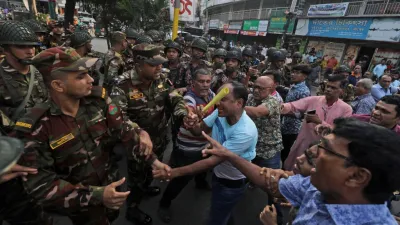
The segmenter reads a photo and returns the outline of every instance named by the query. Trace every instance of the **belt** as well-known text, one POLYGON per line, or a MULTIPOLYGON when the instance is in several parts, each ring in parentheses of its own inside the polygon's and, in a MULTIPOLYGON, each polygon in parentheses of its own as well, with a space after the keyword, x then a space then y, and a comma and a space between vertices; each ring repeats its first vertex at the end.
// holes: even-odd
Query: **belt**
POLYGON ((231 180, 217 177, 214 172, 213 177, 217 182, 226 187, 231 188, 241 188, 248 183, 248 179, 246 178, 241 179, 237 180, 231 180))

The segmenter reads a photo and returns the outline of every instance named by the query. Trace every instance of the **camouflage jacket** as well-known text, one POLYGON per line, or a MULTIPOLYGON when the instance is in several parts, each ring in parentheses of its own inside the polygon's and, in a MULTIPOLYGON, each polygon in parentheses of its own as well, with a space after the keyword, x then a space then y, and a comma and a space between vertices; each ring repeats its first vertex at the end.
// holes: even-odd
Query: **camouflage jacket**
POLYGON ((193 66, 191 62, 182 64, 179 70, 179 80, 181 80, 181 86, 184 87, 191 87, 192 85, 192 76, 196 70, 201 68, 209 70, 211 73, 212 69, 212 65, 210 62, 203 60, 201 60, 201 63, 195 67, 193 66))
MULTIPOLYGON (((6 60, 3 60, 0 65, 3 75, 0 76, 0 110, 7 116, 11 118, 16 110, 27 94, 29 86, 30 72, 28 74, 24 75, 20 73, 9 65, 6 60), (10 85, 14 91, 10 91, 6 84, 10 85)), ((33 89, 30 98, 25 107, 26 108, 32 108, 35 104, 43 102, 48 99, 48 94, 47 89, 44 84, 42 76, 39 71, 35 69, 35 77, 33 89)), ((22 116, 25 112, 24 110, 20 116, 22 116)))
POLYGON ((64 45, 64 41, 62 39, 58 39, 51 34, 53 33, 50 33, 45 39, 43 44, 48 48, 58 47, 64 45))
POLYGON ((133 46, 130 46, 123 52, 122 57, 123 55, 124 65, 124 71, 128 71, 133 69, 135 67, 135 63, 133 58, 133 54, 132 50, 133 46))
POLYGON ((165 62, 162 67, 169 70, 168 74, 168 78, 172 83, 175 89, 176 88, 182 88, 187 87, 183 78, 182 74, 179 73, 182 66, 182 63, 180 63, 175 67, 171 67, 168 62, 165 62))
POLYGON ((93 87, 92 96, 81 99, 79 109, 75 118, 63 114, 59 106, 50 100, 40 104, 29 110, 27 114, 17 122, 15 127, 16 135, 25 142, 25 151, 18 164, 39 169, 36 175, 29 175, 27 181, 23 183, 26 191, 41 204, 47 208, 65 213, 75 213, 92 206, 101 206, 105 186, 117 180, 117 166, 112 157, 112 147, 118 142, 122 142, 129 153, 127 158, 133 158, 139 163, 151 163, 155 160, 155 156, 146 162, 138 151, 137 145, 139 137, 134 129, 135 125, 124 119, 120 108, 113 103, 110 98, 106 97, 106 90, 99 87, 93 87))
POLYGON ((187 113, 187 112, 183 98, 177 91, 173 91, 172 84, 169 80, 162 77, 152 82, 148 90, 144 90, 139 87, 141 81, 135 69, 130 71, 126 72, 112 89, 110 96, 121 108, 122 112, 133 122, 137 123, 142 128, 148 132, 150 136, 154 137, 166 135, 166 129, 170 116, 173 115, 177 118, 183 118, 187 113), (125 78, 130 77, 130 80, 125 78))
POLYGON ((287 87, 291 86, 290 85, 291 76, 292 68, 298 64, 290 63, 285 65, 283 71, 285 72, 282 74, 283 84, 287 87))
POLYGON ((241 71, 237 71, 236 76, 232 78, 233 77, 228 77, 226 74, 226 70, 217 69, 214 74, 212 78, 211 85, 211 90, 217 93, 219 88, 224 84, 229 82, 232 81, 237 81, 246 85, 247 78, 246 74, 241 71))
POLYGON ((345 88, 343 92, 343 96, 342 94, 341 99, 345 102, 349 104, 354 100, 355 96, 355 89, 353 85, 352 84, 348 84, 345 88))
POLYGON ((190 63, 191 59, 191 56, 189 54, 185 53, 184 52, 180 58, 180 62, 183 63, 190 63))
POLYGON ((125 63, 124 58, 121 54, 117 52, 112 49, 110 49, 104 56, 103 63, 104 69, 105 83, 109 85, 111 85, 112 81, 119 75, 121 75, 124 71, 125 67, 125 63))

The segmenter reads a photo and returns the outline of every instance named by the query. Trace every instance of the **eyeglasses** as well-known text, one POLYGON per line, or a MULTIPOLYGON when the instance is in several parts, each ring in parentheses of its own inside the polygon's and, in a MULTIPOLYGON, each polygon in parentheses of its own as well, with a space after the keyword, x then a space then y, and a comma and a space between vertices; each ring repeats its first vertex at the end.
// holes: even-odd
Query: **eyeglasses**
MULTIPOLYGON (((313 146, 306 151, 304 152, 308 152, 308 154, 312 155, 311 158, 318 158, 320 154, 320 149, 322 149, 329 153, 330 154, 345 160, 350 163, 353 164, 353 160, 349 157, 343 155, 332 150, 328 148, 323 146, 323 140, 321 140, 318 144, 313 146)), ((309 163, 312 165, 314 164, 309 163)), ((309 160, 308 162, 310 162, 309 160)))

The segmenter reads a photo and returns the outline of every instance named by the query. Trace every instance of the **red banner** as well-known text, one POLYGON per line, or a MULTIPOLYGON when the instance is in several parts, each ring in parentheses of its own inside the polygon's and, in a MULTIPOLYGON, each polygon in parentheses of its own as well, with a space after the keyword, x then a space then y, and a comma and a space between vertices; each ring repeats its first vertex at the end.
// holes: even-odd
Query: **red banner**
POLYGON ((229 34, 239 34, 240 31, 238 30, 224 30, 224 33, 229 34))

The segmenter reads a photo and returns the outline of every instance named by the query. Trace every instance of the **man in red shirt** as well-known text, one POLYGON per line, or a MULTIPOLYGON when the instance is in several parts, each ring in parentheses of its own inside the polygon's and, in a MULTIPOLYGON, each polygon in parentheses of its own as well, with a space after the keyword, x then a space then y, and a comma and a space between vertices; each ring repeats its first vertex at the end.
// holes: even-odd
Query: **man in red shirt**
POLYGON ((328 59, 325 73, 325 76, 327 76, 332 73, 334 68, 337 66, 338 62, 337 58, 336 60, 336 56, 334 53, 330 59, 328 59))

